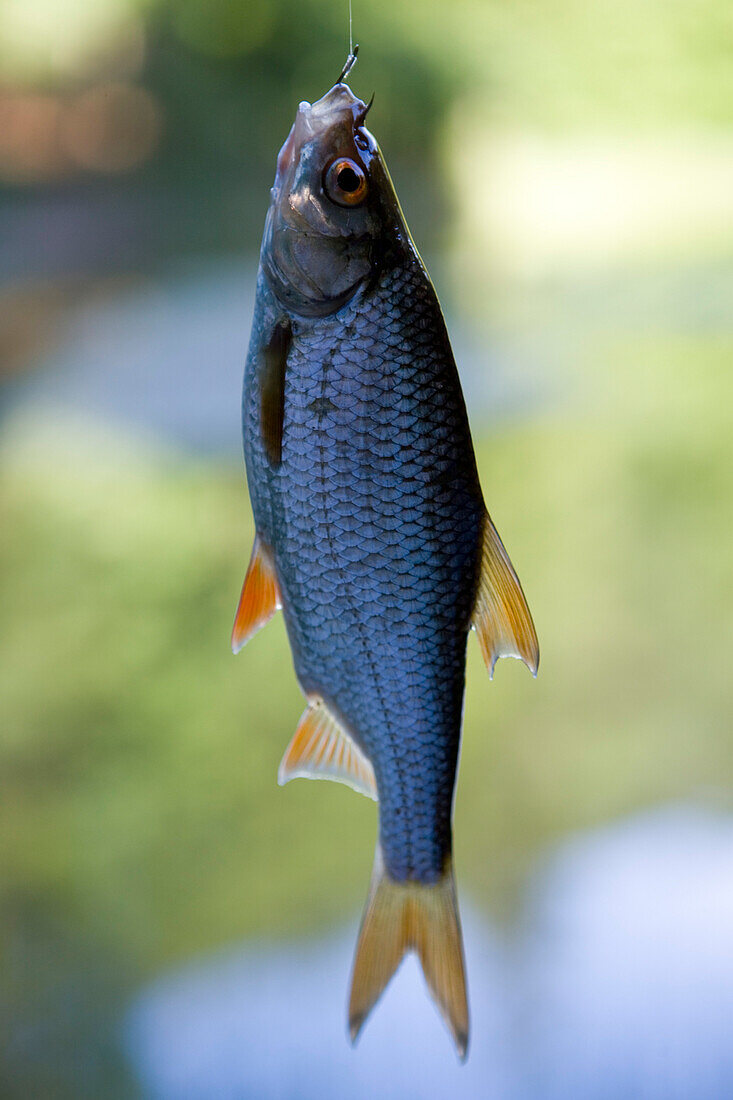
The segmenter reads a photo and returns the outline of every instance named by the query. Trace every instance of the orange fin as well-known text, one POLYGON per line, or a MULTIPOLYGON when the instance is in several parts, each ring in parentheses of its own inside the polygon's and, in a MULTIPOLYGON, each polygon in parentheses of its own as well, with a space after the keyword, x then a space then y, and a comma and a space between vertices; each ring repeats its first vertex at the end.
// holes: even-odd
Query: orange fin
POLYGON ((536 677, 539 661, 539 645, 533 621, 521 586, 508 555, 490 518, 487 513, 485 521, 481 570, 472 624, 477 633, 483 656, 492 679, 495 662, 501 657, 515 657, 522 660, 536 677))
POLYGON ((415 951, 418 955, 429 990, 454 1040, 459 1057, 464 1060, 467 1052, 469 1024, 462 940, 451 862, 447 863, 443 877, 435 885, 424 885, 413 881, 397 883, 384 869, 381 852, 378 846, 370 889, 359 934, 354 963, 349 1009, 349 1026, 352 1042, 356 1039, 368 1015, 407 952, 415 951))
POLYGON ((377 801, 376 783, 371 763, 351 737, 331 714, 321 699, 314 699, 303 714, 293 737, 279 767, 278 782, 283 785, 292 779, 298 777, 331 779, 345 784, 377 801))
POLYGON ((236 654, 259 629, 264 626, 282 605, 280 593, 271 554, 260 538, 256 535, 251 558, 243 586, 235 618, 231 640, 232 650, 236 654))

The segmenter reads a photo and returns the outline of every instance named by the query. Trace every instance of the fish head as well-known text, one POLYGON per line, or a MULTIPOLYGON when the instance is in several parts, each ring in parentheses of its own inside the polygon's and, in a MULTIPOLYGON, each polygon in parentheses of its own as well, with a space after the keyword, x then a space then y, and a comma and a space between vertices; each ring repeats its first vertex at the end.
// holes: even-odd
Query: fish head
POLYGON ((299 104, 295 122, 279 154, 263 243, 262 262, 276 295, 289 310, 306 315, 331 313, 341 307, 378 268, 385 253, 385 242, 402 215, 376 140, 363 125, 369 106, 355 96, 345 83, 337 83, 320 101, 299 104))

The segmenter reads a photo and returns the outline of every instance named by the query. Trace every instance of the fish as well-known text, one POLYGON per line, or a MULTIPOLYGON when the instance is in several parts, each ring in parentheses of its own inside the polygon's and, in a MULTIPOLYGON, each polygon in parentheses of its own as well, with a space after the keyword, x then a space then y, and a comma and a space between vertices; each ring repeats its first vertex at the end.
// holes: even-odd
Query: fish
POLYGON ((297 678, 308 703, 279 767, 280 785, 298 776, 339 781, 378 801, 379 825, 374 867, 353 963, 348 1021, 352 1043, 405 954, 414 951, 461 1060, 466 1056, 470 1028, 464 956, 452 861, 452 816, 462 722, 467 636, 473 627, 491 676, 498 657, 518 657, 536 675, 540 656, 536 632, 520 582, 484 503, 458 372, 436 291, 412 239, 381 150, 364 123, 370 107, 353 93, 343 77, 315 103, 302 102, 278 156, 260 255, 251 339, 245 365, 242 410, 245 465, 256 533, 231 636, 235 653, 281 608, 297 678))

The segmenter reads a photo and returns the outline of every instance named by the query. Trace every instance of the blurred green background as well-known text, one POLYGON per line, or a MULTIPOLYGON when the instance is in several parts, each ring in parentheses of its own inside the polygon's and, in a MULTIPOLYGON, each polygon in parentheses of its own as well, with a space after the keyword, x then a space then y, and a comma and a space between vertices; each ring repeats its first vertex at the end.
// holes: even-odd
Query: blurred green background
MULTIPOLYGON (((354 920, 366 892, 375 830, 374 807, 334 784, 275 785, 276 767, 302 709, 281 620, 271 625, 234 661, 227 640, 253 534, 239 447, 239 380, 249 333, 252 277, 276 154, 300 100, 320 97, 337 76, 348 42, 346 0, 4 0, 0 18, 0 937, 1 1096, 131 1096, 139 1089, 118 1041, 121 1007, 148 978, 194 955, 248 937, 306 937, 354 920), (218 399, 221 417, 199 437, 195 402, 185 404, 190 372, 218 399), (176 325, 194 310, 201 355, 182 372, 176 325), (232 336, 220 344, 222 295, 232 336), (148 362, 144 339, 152 324, 158 341, 148 362)), ((725 0, 622 2, 354 0, 354 35, 362 47, 352 87, 375 102, 370 121, 446 310, 466 388, 486 500, 522 578, 539 631, 543 662, 535 684, 515 662, 502 662, 491 685, 471 639, 465 726, 455 817, 459 890, 498 927, 511 926, 527 876, 548 847, 565 836, 651 805, 690 799, 730 809, 733 615, 731 498, 733 462, 733 8, 725 0)))

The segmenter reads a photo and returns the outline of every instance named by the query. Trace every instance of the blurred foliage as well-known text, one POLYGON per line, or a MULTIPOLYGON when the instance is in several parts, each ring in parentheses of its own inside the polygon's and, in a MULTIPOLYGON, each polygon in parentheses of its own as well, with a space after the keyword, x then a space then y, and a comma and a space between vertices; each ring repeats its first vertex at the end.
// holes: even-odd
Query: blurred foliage
MULTIPOLYGON (((543 657, 536 684, 516 662, 502 662, 490 685, 472 640, 456 820, 458 888, 496 915, 510 909, 530 863, 553 838, 656 800, 724 793, 733 769, 729 722, 733 692, 726 662, 733 638, 729 569, 733 535, 723 503, 730 499, 733 460, 729 261, 689 273, 664 257, 660 269, 549 280, 518 290, 496 279, 472 225, 445 215, 492 186, 490 134, 503 132, 647 134, 669 129, 728 127, 733 122, 732 7, 728 1, 468 0, 420 5, 413 0, 354 0, 354 37, 362 46, 352 85, 365 98, 376 91, 373 123, 420 245, 452 244, 446 292, 479 326, 489 348, 527 380, 522 418, 475 431, 486 499, 521 576, 537 621, 543 657), (466 141, 487 142, 487 160, 462 158, 466 141)), ((335 784, 300 782, 276 789, 276 767, 303 708, 279 617, 234 660, 227 639, 253 533, 246 491, 239 473, 144 449, 82 427, 43 423, 4 443, 0 473, 0 918, 0 1096, 130 1096, 115 1036, 122 998, 148 975, 193 953, 245 936, 299 937, 358 914, 368 882, 375 832, 375 807, 335 784)), ((78 290, 71 275, 102 270, 134 272, 190 250, 253 248, 258 239, 276 155, 301 100, 321 96, 337 75, 347 47, 347 0, 68 0, 61 17, 56 0, 7 0, 0 8, 0 162, 9 99, 22 98, 18 141, 28 144, 33 119, 51 142, 67 106, 73 118, 87 89, 142 88, 161 115, 160 139, 148 159, 113 178, 37 152, 46 175, 2 178, 3 278, 16 279, 4 301, 3 366, 25 371, 78 290)))

